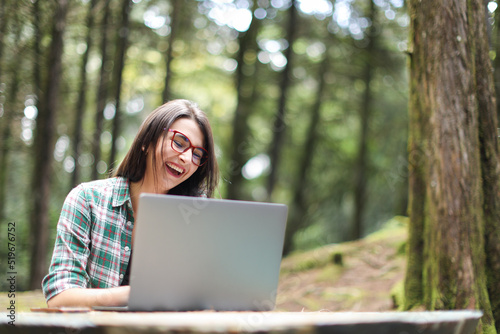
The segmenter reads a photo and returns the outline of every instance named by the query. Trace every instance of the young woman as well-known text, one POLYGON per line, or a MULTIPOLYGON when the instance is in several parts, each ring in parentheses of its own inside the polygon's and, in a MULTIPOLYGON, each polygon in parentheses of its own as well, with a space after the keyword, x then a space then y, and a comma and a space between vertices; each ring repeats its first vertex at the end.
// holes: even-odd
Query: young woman
POLYGON ((134 227, 141 223, 135 220, 140 193, 174 194, 192 196, 212 196, 218 181, 218 170, 211 127, 205 114, 192 102, 185 100, 174 100, 163 105, 152 112, 142 124, 126 156, 111 178, 81 184, 72 190, 65 200, 57 226, 57 235, 48 275, 42 280, 42 288, 49 307, 72 306, 118 306, 127 304, 129 292, 128 280, 134 236, 134 227))

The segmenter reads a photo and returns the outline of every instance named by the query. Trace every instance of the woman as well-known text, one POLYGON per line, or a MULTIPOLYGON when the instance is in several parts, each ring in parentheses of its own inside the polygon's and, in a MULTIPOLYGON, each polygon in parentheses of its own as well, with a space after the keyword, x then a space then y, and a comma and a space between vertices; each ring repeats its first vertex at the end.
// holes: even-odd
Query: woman
POLYGON ((218 181, 218 170, 211 127, 205 114, 192 102, 185 100, 174 100, 163 105, 152 112, 142 124, 126 156, 115 172, 112 178, 81 184, 71 191, 65 200, 57 227, 57 235, 49 273, 42 281, 42 288, 49 307, 74 306, 118 306, 127 304, 129 292, 128 279, 135 228, 140 222, 135 221, 140 193, 172 194, 194 196, 212 196, 218 181))

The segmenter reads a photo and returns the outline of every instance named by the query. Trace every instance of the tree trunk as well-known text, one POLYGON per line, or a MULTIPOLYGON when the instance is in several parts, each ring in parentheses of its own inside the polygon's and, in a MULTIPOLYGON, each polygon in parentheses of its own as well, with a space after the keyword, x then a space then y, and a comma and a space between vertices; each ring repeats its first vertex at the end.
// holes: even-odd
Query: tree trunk
POLYGON ((373 73, 376 48, 376 35, 375 30, 377 10, 374 2, 370 0, 370 8, 369 17, 371 25, 366 37, 368 41, 365 53, 365 64, 363 76, 365 87, 364 93, 360 108, 360 127, 358 151, 354 171, 354 209, 349 240, 355 240, 361 238, 363 234, 363 216, 367 199, 366 193, 368 178, 367 176, 369 168, 368 146, 369 126, 371 119, 373 98, 372 97, 372 89, 371 85, 373 73))
MULTIPOLYGON (((11 144, 13 139, 11 133, 15 112, 21 108, 18 104, 18 94, 20 81, 19 76, 19 71, 14 70, 9 72, 11 73, 11 79, 7 89, 7 99, 4 108, 2 120, 0 129, 2 138, 0 150, 0 225, 2 225, 5 216, 5 212, 7 196, 7 183, 9 168, 9 162, 11 149, 12 145, 11 144)), ((14 39, 13 44, 16 48, 20 43, 20 41, 22 28, 17 9, 17 1, 11 9, 14 13, 14 21, 12 25, 14 32, 14 39)), ((15 68, 22 65, 20 64, 22 59, 16 60, 16 65, 12 64, 11 68, 15 68)), ((3 30, 0 43, 3 50, 3 38, 5 31, 4 27, 1 27, 3 30)), ((5 3, 1 3, 2 11, 6 8, 5 3)), ((0 52, 0 64, 2 59, 0 52)), ((1 18, 5 18, 3 14, 1 18)))
POLYGON ((34 38, 33 53, 34 62, 33 63, 33 72, 34 92, 37 98, 36 104, 38 109, 40 97, 42 93, 42 86, 41 71, 42 59, 41 42, 43 35, 42 31, 41 26, 42 21, 40 15, 40 0, 34 0, 32 9, 33 15, 34 38))
MULTIPOLYGON (((497 129, 498 125, 498 115, 494 98, 495 90, 493 79, 491 73, 491 64, 488 51, 489 47, 485 26, 487 21, 479 17, 470 25, 471 33, 478 38, 472 40, 474 50, 485 50, 476 54, 475 61, 475 74, 477 98, 480 156, 482 183, 481 187, 483 200, 482 205, 484 216, 484 226, 486 264, 487 296, 481 297, 490 300, 497 333, 500 332, 500 173, 498 135, 497 129)), ((474 3, 478 7, 472 8, 478 11, 485 10, 485 6, 474 3)))
MULTIPOLYGON (((492 35, 492 42, 494 39, 494 48, 496 56, 494 60, 494 68, 495 88, 496 96, 500 98, 500 8, 496 9, 494 17, 495 27, 495 31, 494 38, 492 35)), ((497 119, 500 119, 500 103, 497 103, 497 119)))
POLYGON ((498 196, 499 191, 498 143, 496 135, 497 119, 491 65, 488 56, 488 41, 484 17, 484 0, 470 0, 465 3, 449 1, 411 0, 410 5, 411 28, 410 95, 410 232, 405 307, 409 308, 422 304, 428 309, 482 309, 484 314, 477 332, 495 333, 494 314, 498 324, 498 285, 500 245, 498 196))
POLYGON ((329 65, 328 51, 326 51, 324 58, 319 68, 318 77, 318 89, 315 102, 311 110, 311 118, 310 122, 303 145, 301 158, 297 163, 299 167, 294 190, 294 194, 292 204, 290 207, 291 213, 287 224, 284 243, 283 255, 288 254, 293 248, 293 237, 303 226, 304 217, 307 210, 307 200, 304 195, 305 190, 309 182, 307 177, 312 164, 318 141, 318 127, 320 123, 320 117, 321 107, 326 88, 325 77, 325 73, 327 73, 329 65))
POLYGON ((116 46, 114 62, 113 75, 114 98, 115 104, 115 114, 112 125, 112 134, 111 151, 108 166, 111 170, 115 165, 116 156, 117 154, 116 141, 121 132, 121 93, 122 79, 129 34, 129 16, 132 4, 132 0, 123 0, 121 7, 122 9, 121 16, 121 23, 116 38, 116 46))
POLYGON ((45 93, 41 102, 37 119, 37 124, 34 143, 34 151, 35 161, 33 173, 32 192, 34 199, 32 208, 31 221, 32 248, 29 289, 39 289, 41 281, 46 271, 46 260, 49 226, 49 214, 50 182, 52 173, 53 145, 55 130, 55 117, 58 106, 60 79, 61 81, 61 60, 63 49, 63 37, 68 7, 68 0, 58 0, 56 4, 57 8, 55 12, 48 66, 48 75, 45 93))
POLYGON ((72 188, 79 183, 80 171, 78 160, 81 153, 82 139, 81 141, 82 133, 82 127, 85 109, 85 104, 87 88, 87 73, 86 69, 90 52, 92 45, 92 33, 96 8, 97 0, 91 0, 86 20, 87 35, 86 38, 86 49, 82 57, 80 68, 80 85, 78 91, 78 97, 75 109, 76 113, 75 118, 73 140, 73 154, 75 161, 74 169, 72 175, 70 188, 72 188))
POLYGON ((296 0, 293 0, 288 12, 289 12, 289 18, 287 32, 287 37, 288 47, 285 52, 287 63, 281 75, 281 79, 280 90, 281 92, 278 105, 277 113, 275 117, 273 128, 273 137, 270 148, 270 158, 271 166, 270 173, 268 177, 267 190, 268 199, 271 200, 273 191, 277 181, 277 175, 279 170, 280 156, 280 152, 283 146, 284 134, 286 127, 285 116, 286 118, 286 107, 288 90, 291 84, 290 75, 292 67, 293 57, 293 45, 295 41, 298 21, 296 5, 296 0))
POLYGON ((170 35, 168 41, 168 46, 166 54, 165 53, 166 73, 164 83, 164 88, 162 96, 163 100, 163 103, 168 101, 172 98, 171 87, 170 88, 172 74, 171 65, 173 58, 173 46, 177 34, 177 30, 179 26, 178 22, 181 17, 180 12, 182 3, 181 0, 171 0, 171 4, 173 5, 171 16, 171 28, 170 35))
POLYGON ((237 105, 234 114, 232 130, 233 129, 232 139, 230 142, 230 147, 231 151, 230 155, 229 178, 227 189, 227 197, 231 199, 247 199, 243 189, 244 179, 241 172, 243 166, 250 157, 248 151, 250 136, 250 129, 248 123, 248 119, 253 109, 255 85, 254 84, 254 75, 257 64, 255 60, 251 63, 245 62, 245 54, 258 53, 258 47, 256 37, 261 24, 261 20, 253 19, 247 32, 239 34, 239 49, 237 57, 238 66, 236 72, 237 105))
POLYGON ((103 113, 105 108, 108 95, 109 77, 109 72, 107 68, 108 60, 108 41, 110 12, 110 0, 105 0, 102 2, 104 6, 103 10, 104 12, 101 24, 102 33, 102 37, 100 45, 101 60, 101 64, 98 88, 97 93, 95 121, 95 128, 92 140, 92 154, 94 158, 92 166, 91 179, 95 180, 99 178, 98 167, 97 169, 98 164, 101 160, 101 137, 104 125, 104 120, 103 113))
POLYGON ((3 73, 3 66, 2 68, 3 60, 3 54, 5 41, 5 37, 7 30, 9 15, 6 15, 7 9, 7 1, 5 0, 0 0, 0 83, 3 73))

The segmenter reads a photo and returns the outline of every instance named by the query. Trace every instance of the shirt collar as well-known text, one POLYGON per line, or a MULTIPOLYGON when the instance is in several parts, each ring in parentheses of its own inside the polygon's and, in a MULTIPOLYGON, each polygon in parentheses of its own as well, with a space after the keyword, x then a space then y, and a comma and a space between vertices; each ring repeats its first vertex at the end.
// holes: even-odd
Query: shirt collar
POLYGON ((126 178, 121 177, 117 177, 115 183, 113 187, 113 201, 112 206, 115 207, 121 206, 125 204, 126 202, 130 200, 129 180, 126 178))

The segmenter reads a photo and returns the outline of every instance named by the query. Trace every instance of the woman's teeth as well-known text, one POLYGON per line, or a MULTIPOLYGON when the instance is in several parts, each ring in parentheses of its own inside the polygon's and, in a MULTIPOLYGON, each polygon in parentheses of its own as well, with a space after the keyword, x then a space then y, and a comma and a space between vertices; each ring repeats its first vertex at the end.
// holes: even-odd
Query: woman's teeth
POLYGON ((183 173, 183 169, 179 167, 169 163, 167 163, 167 166, 180 174, 183 173))

